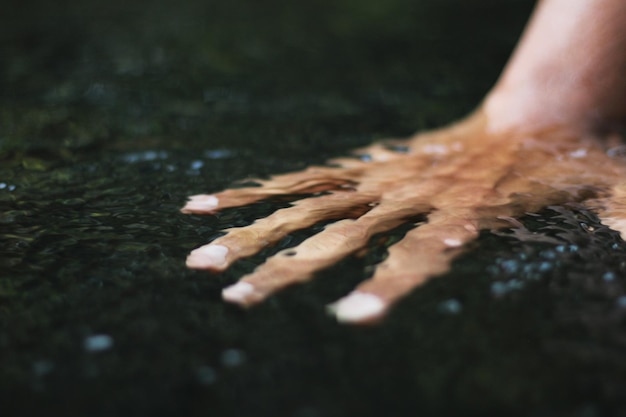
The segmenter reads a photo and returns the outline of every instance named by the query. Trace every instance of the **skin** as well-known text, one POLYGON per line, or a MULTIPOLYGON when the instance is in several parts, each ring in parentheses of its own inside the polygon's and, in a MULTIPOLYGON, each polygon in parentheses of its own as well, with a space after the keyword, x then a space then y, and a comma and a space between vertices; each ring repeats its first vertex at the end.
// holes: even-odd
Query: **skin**
POLYGON ((399 242, 390 247, 387 259, 377 266, 373 276, 329 308, 341 322, 370 323, 379 320, 395 302, 430 279, 449 270, 451 263, 482 230, 521 226, 516 218, 554 204, 578 203, 597 213, 604 223, 626 236, 626 162, 621 156, 621 138, 617 133, 626 123, 626 11, 624 0, 541 0, 517 48, 494 88, 475 112, 462 121, 436 131, 420 133, 398 144, 407 152, 397 152, 388 144, 376 144, 355 152, 368 158, 347 158, 330 161, 330 165, 273 177, 258 187, 226 190, 217 194, 192 196, 182 211, 186 213, 211 214, 228 207, 238 207, 278 195, 324 193, 298 201, 249 226, 227 230, 227 234, 191 252, 187 260, 188 267, 222 272, 237 260, 256 253, 294 231, 333 219, 334 223, 296 247, 279 252, 254 271, 223 291, 224 300, 246 306, 257 304, 284 287, 311 279, 315 273, 364 248, 372 236, 410 222, 421 221, 399 242))

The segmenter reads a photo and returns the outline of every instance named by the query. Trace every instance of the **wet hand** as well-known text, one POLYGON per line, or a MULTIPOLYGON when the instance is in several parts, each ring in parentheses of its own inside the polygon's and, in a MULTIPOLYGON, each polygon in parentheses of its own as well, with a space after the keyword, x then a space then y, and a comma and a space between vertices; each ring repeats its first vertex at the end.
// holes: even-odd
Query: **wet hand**
POLYGON ((488 134, 482 114, 478 113, 467 120, 448 128, 419 135, 405 142, 372 146, 356 151, 359 157, 333 160, 327 167, 312 167, 303 171, 276 176, 256 187, 225 190, 217 194, 192 196, 182 211, 186 213, 210 214, 226 208, 242 206, 275 196, 300 194, 308 196, 246 227, 228 229, 226 235, 192 251, 187 260, 187 267, 221 272, 237 260, 254 254, 296 230, 308 228, 320 222, 334 221, 320 232, 295 247, 278 252, 253 272, 223 291, 223 299, 245 306, 257 304, 284 287, 312 279, 315 272, 330 266, 365 247, 372 236, 411 222, 417 224, 402 240, 390 247, 388 258, 378 265, 372 277, 359 285, 354 291, 329 307, 340 322, 367 323, 381 318, 396 301, 426 281, 449 270, 452 260, 462 252, 467 243, 477 238, 480 230, 521 226, 515 219, 529 212, 535 212, 549 205, 578 202, 595 211, 603 222, 626 235, 626 165, 622 159, 612 157, 605 142, 566 133, 558 129, 532 134, 511 133, 488 134))

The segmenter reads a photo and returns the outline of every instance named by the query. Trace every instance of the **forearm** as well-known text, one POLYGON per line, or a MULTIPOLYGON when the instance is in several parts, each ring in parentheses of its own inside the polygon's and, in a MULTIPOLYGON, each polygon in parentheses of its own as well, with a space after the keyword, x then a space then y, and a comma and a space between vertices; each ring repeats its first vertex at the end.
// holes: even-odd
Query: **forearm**
POLYGON ((539 4, 517 48, 491 93, 487 96, 485 108, 494 130, 504 130, 512 128, 523 121, 532 123, 541 128, 548 128, 552 125, 575 124, 577 128, 602 129, 626 123, 626 0, 542 0, 539 4))

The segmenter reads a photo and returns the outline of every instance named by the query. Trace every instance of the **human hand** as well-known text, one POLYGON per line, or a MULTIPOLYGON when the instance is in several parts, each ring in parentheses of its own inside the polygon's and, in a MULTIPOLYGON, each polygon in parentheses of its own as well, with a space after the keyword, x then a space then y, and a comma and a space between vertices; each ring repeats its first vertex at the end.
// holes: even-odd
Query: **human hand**
POLYGON ((331 166, 309 168, 303 171, 275 176, 258 187, 231 189, 212 195, 193 195, 181 212, 197 214, 210 214, 229 207, 239 207, 274 196, 303 194, 308 196, 246 227, 226 229, 227 234, 192 251, 187 259, 187 267, 222 272, 237 260, 254 254, 296 230, 308 228, 320 222, 336 220, 321 231, 295 247, 280 251, 250 274, 223 290, 223 299, 246 307, 262 301, 286 286, 311 279, 315 272, 333 264, 365 247, 372 236, 410 222, 421 220, 403 239, 389 248, 389 257, 378 265, 373 276, 359 285, 353 292, 331 305, 330 309, 340 322, 367 323, 380 319, 396 301, 426 281, 449 270, 452 260, 462 252, 465 245, 476 238, 480 230, 522 226, 515 218, 551 205, 578 202, 597 213, 604 223, 626 235, 626 165, 608 150, 608 145, 593 138, 570 134, 562 128, 530 134, 517 132, 490 134, 485 127, 485 117, 479 112, 462 122, 441 130, 420 134, 406 142, 394 142, 393 146, 375 145, 357 151, 361 158, 344 158, 330 161, 331 166))

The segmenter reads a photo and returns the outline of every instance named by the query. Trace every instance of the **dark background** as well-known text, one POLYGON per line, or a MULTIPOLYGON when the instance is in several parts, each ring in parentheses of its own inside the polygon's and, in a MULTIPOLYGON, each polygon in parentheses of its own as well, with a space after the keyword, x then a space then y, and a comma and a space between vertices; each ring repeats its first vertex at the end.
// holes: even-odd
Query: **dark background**
POLYGON ((626 391, 626 298, 624 294, 625 244, 579 206, 553 207, 523 219, 531 234, 485 233, 444 277, 434 280, 402 301, 381 325, 363 328, 338 325, 323 307, 352 289, 405 228, 374 240, 366 258, 350 258, 322 273, 314 282, 287 290, 247 312, 222 302, 219 291, 274 252, 303 239, 309 232, 297 232, 279 244, 215 277, 183 267, 187 251, 214 238, 222 228, 249 223, 285 204, 269 201, 207 217, 178 214, 187 195, 220 190, 237 180, 302 168, 379 139, 440 126, 472 111, 495 80, 532 9, 532 1, 459 0, 179 1, 4 1, 0 17, 0 416, 401 416, 624 416, 626 391))

